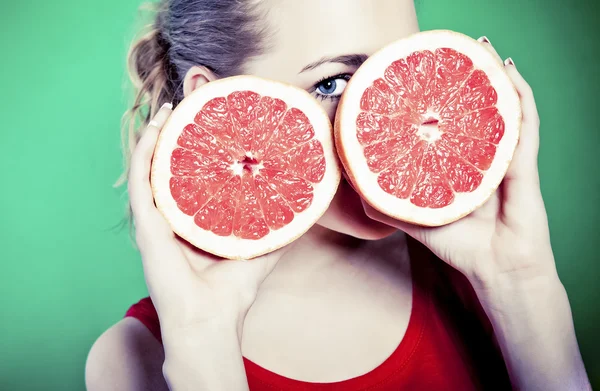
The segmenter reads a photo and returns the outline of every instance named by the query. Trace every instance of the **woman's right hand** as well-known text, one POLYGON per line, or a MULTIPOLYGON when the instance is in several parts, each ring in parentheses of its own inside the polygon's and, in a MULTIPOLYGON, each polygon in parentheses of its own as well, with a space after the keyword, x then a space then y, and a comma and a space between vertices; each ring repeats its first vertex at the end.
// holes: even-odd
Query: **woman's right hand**
POLYGON ((194 330, 217 326, 236 329, 239 343, 244 317, 255 299, 259 286, 272 270, 285 250, 281 250, 247 261, 221 260, 195 248, 174 234, 165 218, 155 206, 149 178, 153 152, 161 129, 170 115, 172 106, 165 103, 145 130, 133 153, 129 178, 129 192, 136 234, 136 241, 142 257, 145 277, 149 292, 159 316, 164 342, 173 336, 193 334, 194 330))

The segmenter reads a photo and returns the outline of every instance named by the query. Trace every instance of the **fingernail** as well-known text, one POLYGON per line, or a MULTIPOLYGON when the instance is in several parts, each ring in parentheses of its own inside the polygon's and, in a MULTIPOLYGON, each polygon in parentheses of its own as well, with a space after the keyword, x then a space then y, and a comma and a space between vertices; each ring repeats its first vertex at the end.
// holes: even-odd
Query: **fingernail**
POLYGON ((485 36, 483 36, 478 39, 479 43, 480 42, 491 44, 491 43, 487 37, 485 36))
POLYGON ((173 104, 169 102, 162 104, 161 110, 163 108, 168 108, 170 111, 173 107, 173 104))
POLYGON ((509 58, 508 58, 504 61, 504 65, 507 66, 512 65, 510 66, 515 66, 514 62, 510 56, 509 58))
POLYGON ((158 126, 158 122, 154 120, 151 120, 148 124, 148 126, 158 127, 156 126, 158 126))

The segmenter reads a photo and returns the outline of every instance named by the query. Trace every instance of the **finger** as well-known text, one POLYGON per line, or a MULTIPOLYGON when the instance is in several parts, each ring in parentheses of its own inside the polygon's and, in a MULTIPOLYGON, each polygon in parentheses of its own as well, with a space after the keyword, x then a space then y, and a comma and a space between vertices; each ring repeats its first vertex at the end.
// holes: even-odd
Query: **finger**
POLYGON ((481 36, 478 40, 488 51, 494 55, 498 62, 502 63, 503 61, 489 40, 486 36, 481 36))
POLYGON ((128 187, 130 202, 134 219, 138 226, 153 226, 157 224, 160 226, 164 225, 164 220, 155 206, 150 183, 150 176, 151 162, 154 150, 160 131, 170 114, 172 106, 169 104, 165 104, 150 122, 144 131, 142 136, 136 146, 131 159, 131 164, 128 181, 128 187))
POLYGON ((213 281, 223 281, 223 283, 232 284, 237 286, 247 292, 257 292, 263 282, 274 269, 277 263, 290 248, 293 244, 290 245, 267 254, 250 259, 242 260, 221 260, 217 262, 213 262, 203 270, 203 275, 219 276, 209 279, 213 281))
POLYGON ((521 128, 521 134, 515 157, 520 164, 517 168, 522 172, 523 170, 528 171, 531 169, 537 169, 537 161, 539 145, 540 130, 540 121, 534 96, 530 86, 521 75, 517 69, 512 59, 508 58, 505 62, 505 66, 506 72, 511 79, 521 99, 521 109, 523 113, 521 128))
POLYGON ((175 235, 169 225, 155 205, 150 183, 150 173, 152 157, 160 131, 171 113, 172 104, 165 104, 158 112, 145 129, 132 155, 128 184, 129 195, 136 231, 136 240, 142 257, 146 279, 150 289, 167 289, 181 274, 188 271, 189 267, 181 249, 177 243, 175 235))
POLYGON ((488 220, 497 218, 499 208, 501 207, 501 197, 500 195, 501 189, 497 189, 492 195, 484 204, 472 212, 470 216, 477 219, 488 220))
MULTIPOLYGON (((447 262, 452 262, 451 256, 447 253, 449 248, 463 247, 460 242, 453 242, 454 247, 446 245, 448 238, 457 237, 462 238, 469 235, 463 235, 466 230, 456 225, 457 222, 441 227, 425 227, 394 219, 378 211, 363 201, 365 212, 368 216, 375 220, 394 226, 416 240, 424 245, 438 257, 447 262)), ((452 263, 453 267, 457 268, 460 266, 452 263)))
POLYGON ((279 261, 295 244, 296 242, 269 253, 246 261, 242 261, 250 274, 251 274, 258 286, 259 286, 274 269, 279 261))
POLYGON ((527 179, 537 178, 537 162, 539 146, 539 129, 540 121, 533 93, 531 88, 516 68, 512 59, 508 58, 505 62, 505 69, 512 81, 518 93, 521 100, 522 118, 521 130, 519 142, 510 168, 507 176, 512 179, 519 177, 524 177, 527 179))
POLYGON ((535 220, 540 213, 542 203, 538 167, 539 135, 539 117, 534 96, 531 88, 516 68, 512 59, 508 58, 505 62, 505 69, 512 81, 521 99, 522 119, 520 138, 512 160, 501 187, 503 197, 502 208, 502 218, 509 224, 515 226, 522 223, 535 220))
POLYGON ((185 256, 188 261, 190 268, 197 273, 201 272, 216 262, 222 262, 223 258, 217 256, 210 253, 204 251, 198 248, 186 240, 176 235, 175 239, 180 248, 183 252, 185 256))
POLYGON ((239 267, 245 269, 245 274, 252 279, 261 282, 274 268, 281 257, 290 249, 293 244, 288 245, 280 249, 278 249, 267 254, 250 259, 234 260, 224 259, 215 255, 206 252, 196 247, 185 240, 178 237, 176 241, 188 260, 190 268, 198 273, 205 271, 208 267, 219 267, 224 264, 235 264, 239 267))
POLYGON ((374 220, 397 228, 401 230, 410 236, 421 242, 426 241, 426 233, 425 233, 428 228, 412 224, 398 220, 384 214, 375 209, 365 201, 361 199, 365 213, 368 217, 374 220))

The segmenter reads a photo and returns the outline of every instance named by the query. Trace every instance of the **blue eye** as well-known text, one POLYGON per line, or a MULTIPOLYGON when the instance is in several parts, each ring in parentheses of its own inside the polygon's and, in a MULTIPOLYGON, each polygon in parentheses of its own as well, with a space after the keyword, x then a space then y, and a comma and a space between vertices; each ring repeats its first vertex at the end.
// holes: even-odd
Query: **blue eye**
POLYGON ((328 80, 326 81, 321 83, 318 87, 318 89, 320 93, 329 95, 334 94, 337 88, 337 84, 336 80, 328 80))
POLYGON ((343 92, 347 84, 349 77, 348 75, 341 75, 328 78, 318 83, 315 87, 315 91, 316 95, 325 98, 330 98, 339 97, 343 92))

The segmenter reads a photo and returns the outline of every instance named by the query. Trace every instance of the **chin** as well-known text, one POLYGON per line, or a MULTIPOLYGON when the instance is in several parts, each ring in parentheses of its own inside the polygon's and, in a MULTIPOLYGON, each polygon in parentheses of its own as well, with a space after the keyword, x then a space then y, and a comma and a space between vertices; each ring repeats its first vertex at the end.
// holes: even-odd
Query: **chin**
POLYGON ((396 232, 396 228, 372 219, 365 214, 360 197, 345 180, 342 180, 338 190, 331 203, 330 207, 317 223, 321 226, 334 231, 364 240, 377 240, 385 238, 396 232))

